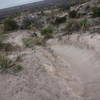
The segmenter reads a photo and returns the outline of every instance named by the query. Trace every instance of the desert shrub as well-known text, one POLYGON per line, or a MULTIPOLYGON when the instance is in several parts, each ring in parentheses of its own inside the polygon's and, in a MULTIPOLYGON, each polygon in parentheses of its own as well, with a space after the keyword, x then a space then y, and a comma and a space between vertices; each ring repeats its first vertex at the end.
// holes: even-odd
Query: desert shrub
POLYGON ((66 5, 68 6, 64 5, 62 5, 59 7, 61 11, 63 11, 70 10, 70 6, 66 5))
POLYGON ((24 40, 23 38, 23 42, 25 46, 26 47, 27 47, 31 48, 33 45, 32 40, 34 39, 30 38, 25 38, 24 40))
POLYGON ((100 17, 100 7, 93 7, 92 9, 93 15, 91 16, 95 18, 96 17, 100 17))
POLYGON ((34 25, 31 25, 26 27, 27 30, 31 30, 36 31, 37 29, 38 28, 34 25))
POLYGON ((41 22, 41 17, 39 16, 37 17, 32 18, 34 17, 27 17, 23 18, 21 25, 21 29, 31 29, 32 26, 34 26, 38 28, 41 28, 42 27, 44 22, 42 20, 41 22))
POLYGON ((57 17, 55 21, 55 24, 60 24, 66 22, 66 16, 62 17, 57 17))
POLYGON ((45 45, 44 40, 43 42, 43 38, 37 37, 37 38, 33 40, 34 45, 45 45))
POLYGON ((41 15, 45 15, 45 13, 42 9, 40 12, 41 15))
POLYGON ((46 37, 48 37, 46 38, 52 37, 54 30, 54 26, 53 25, 49 25, 41 31, 41 34, 46 37))
POLYGON ((13 67, 12 71, 15 73, 17 73, 23 70, 23 67, 20 65, 15 65, 17 66, 13 67))
POLYGON ((15 49, 14 46, 11 45, 13 44, 7 43, 0 42, 0 51, 7 51, 5 52, 9 51, 13 51, 15 49))
POLYGON ((23 39, 23 44, 24 42, 25 47, 31 48, 35 46, 36 45, 44 45, 43 38, 38 37, 36 38, 35 39, 30 37, 31 38, 27 38, 23 39))
POLYGON ((12 51, 16 48, 11 44, 9 43, 5 43, 4 40, 8 37, 7 34, 5 34, 1 33, 0 36, 0 51, 4 51, 9 52, 7 51, 12 51))
POLYGON ((86 18, 81 20, 79 21, 81 22, 79 22, 82 30, 86 31, 89 27, 89 24, 86 18))
POLYGON ((32 26, 30 26, 32 25, 28 26, 24 29, 31 30, 32 30, 32 26))
POLYGON ((25 17, 22 22, 22 26, 21 27, 22 29, 26 29, 30 28, 31 23, 32 23, 30 18, 26 17, 25 17))
POLYGON ((16 64, 16 62, 14 62, 6 57, 5 55, 0 54, 0 71, 7 71, 11 69, 13 70, 11 71, 15 71, 16 68, 16 72, 18 72, 22 70, 22 67, 21 66, 16 64), (19 68, 19 66, 20 66, 20 67, 19 68))
POLYGON ((0 69, 7 69, 12 67, 15 66, 15 63, 14 63, 6 57, 5 56, 0 54, 0 69))
POLYGON ((67 23, 66 27, 65 28, 66 34, 72 34, 72 32, 79 31, 81 29, 80 25, 77 21, 69 20, 67 23))
POLYGON ((4 25, 2 24, 0 24, 0 34, 4 32, 4 25))
POLYGON ((77 16, 77 11, 74 10, 69 12, 69 17, 72 18, 76 18, 77 16))
POLYGON ((6 35, 8 34, 0 33, 0 42, 4 41, 8 36, 6 35))
POLYGON ((4 31, 10 31, 18 29, 18 27, 17 22, 12 19, 9 18, 5 20, 4 23, 4 31))
POLYGON ((81 31, 85 31, 88 30, 90 25, 89 24, 86 18, 84 19, 82 19, 78 21, 73 20, 69 20, 67 23, 65 28, 66 34, 72 34, 73 32, 77 32, 83 30, 81 31))

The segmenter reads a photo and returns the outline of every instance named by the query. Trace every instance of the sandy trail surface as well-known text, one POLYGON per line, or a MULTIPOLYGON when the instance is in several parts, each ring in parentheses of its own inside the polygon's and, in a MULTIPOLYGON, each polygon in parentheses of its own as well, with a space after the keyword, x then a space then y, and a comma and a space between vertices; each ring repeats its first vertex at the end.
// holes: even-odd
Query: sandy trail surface
POLYGON ((82 41, 77 40, 79 41, 74 40, 74 42, 72 38, 71 39, 70 37, 71 41, 72 42, 67 44, 68 40, 65 44, 58 44, 58 43, 55 45, 51 47, 53 51, 63 59, 70 65, 70 68, 73 73, 74 76, 79 77, 79 78, 82 83, 83 88, 84 88, 82 97, 83 95, 84 100, 100 100, 100 58, 99 53, 98 51, 100 50, 99 46, 98 46, 100 42, 98 38, 99 38, 99 36, 97 37, 93 37, 91 40, 90 36, 82 36, 84 37, 80 37, 80 40, 82 41), (91 48, 92 46, 92 50, 91 48), (92 44, 89 44, 90 43, 92 44))
POLYGON ((70 70, 69 70, 68 66, 65 62, 65 61, 54 55, 48 49, 44 48, 37 48, 36 51, 32 51, 30 50, 28 54, 28 50, 25 56, 23 58, 23 62, 22 60, 21 64, 24 68, 24 70, 20 73, 18 73, 18 75, 5 74, 1 74, 0 77, 0 99, 3 100, 41 100, 66 100, 67 97, 67 100, 83 100, 81 96, 80 96, 82 93, 83 88, 82 90, 81 84, 78 78, 74 77, 70 70))
POLYGON ((30 36, 28 32, 24 31, 20 31, 9 34, 8 40, 5 42, 8 42, 18 46, 22 49, 11 53, 8 57, 13 60, 16 59, 17 56, 23 55, 21 60, 20 65, 24 68, 23 71, 17 74, 12 74, 8 73, 0 74, 0 100, 66 100, 67 97, 67 100, 83 100, 81 96, 81 95, 83 91, 80 80, 79 81, 78 77, 74 77, 69 68, 69 65, 64 61, 66 60, 61 59, 59 56, 55 55, 51 49, 52 48, 44 47, 36 47, 33 49, 29 48, 25 48, 22 39, 30 36))
POLYGON ((21 72, 15 75, 9 73, 1 74, 0 75, 0 100, 100 100, 100 58, 99 54, 100 46, 99 47, 100 41, 100 36, 92 36, 88 35, 79 37, 72 35, 73 36, 69 38, 71 39, 67 41, 67 37, 63 37, 65 38, 59 42, 58 39, 55 39, 48 41, 48 46, 46 47, 36 47, 33 49, 28 48, 24 48, 23 41, 22 43, 23 37, 26 37, 31 36, 25 31, 21 31, 17 32, 11 33, 7 41, 15 45, 22 47, 21 51, 14 52, 8 57, 14 58, 18 55, 22 55, 23 53, 22 61, 20 62, 21 66, 25 69, 21 72))

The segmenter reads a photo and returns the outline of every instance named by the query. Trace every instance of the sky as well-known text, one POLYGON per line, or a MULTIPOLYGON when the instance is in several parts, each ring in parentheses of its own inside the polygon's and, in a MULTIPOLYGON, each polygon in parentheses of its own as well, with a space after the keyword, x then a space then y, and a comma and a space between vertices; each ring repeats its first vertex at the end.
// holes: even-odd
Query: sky
POLYGON ((0 0, 0 9, 11 7, 20 5, 34 2, 41 1, 39 0, 0 0))

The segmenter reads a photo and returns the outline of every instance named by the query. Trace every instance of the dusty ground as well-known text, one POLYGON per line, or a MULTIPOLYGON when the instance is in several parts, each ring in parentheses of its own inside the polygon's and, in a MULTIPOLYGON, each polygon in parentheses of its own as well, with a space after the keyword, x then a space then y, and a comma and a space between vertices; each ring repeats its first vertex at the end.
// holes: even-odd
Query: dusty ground
MULTIPOLYGON (((16 75, 8 74, 0 74, 0 100, 99 100, 100 96, 99 94, 100 92, 99 84, 100 84, 99 78, 100 74, 100 66, 99 68, 100 62, 99 55, 100 45, 99 47, 100 41, 100 35, 94 35, 94 36, 86 34, 87 35, 80 36, 76 35, 72 35, 68 41, 66 37, 62 38, 62 40, 58 41, 58 39, 50 40, 48 42, 48 47, 36 47, 34 50, 30 49, 25 49, 22 42, 23 36, 24 34, 26 38, 26 36, 30 33, 26 32, 21 32, 19 31, 18 35, 17 32, 11 33, 9 39, 8 37, 8 41, 12 43, 14 42, 15 45, 19 45, 23 49, 21 51, 17 53, 22 54, 24 54, 22 61, 20 62, 21 64, 24 68, 24 70, 16 75), (21 33, 23 33, 23 35, 22 36, 21 33)), ((16 53, 17 52, 12 52, 14 53, 13 54, 9 56, 16 56, 16 53)))
POLYGON ((80 37, 77 35, 72 35, 69 40, 66 40, 66 37, 64 37, 62 43, 59 43, 59 45, 57 41, 57 45, 55 42, 56 45, 52 46, 53 51, 63 59, 64 59, 69 63, 71 71, 73 71, 73 73, 77 78, 77 75, 80 79, 80 80, 82 83, 83 88, 84 88, 82 97, 83 97, 84 100, 99 100, 100 98, 100 94, 99 96, 100 90, 99 86, 100 82, 100 76, 99 78, 100 74, 100 51, 99 53, 100 48, 99 43, 100 45, 100 35, 94 35, 96 36, 85 34, 87 35, 81 35, 80 37))

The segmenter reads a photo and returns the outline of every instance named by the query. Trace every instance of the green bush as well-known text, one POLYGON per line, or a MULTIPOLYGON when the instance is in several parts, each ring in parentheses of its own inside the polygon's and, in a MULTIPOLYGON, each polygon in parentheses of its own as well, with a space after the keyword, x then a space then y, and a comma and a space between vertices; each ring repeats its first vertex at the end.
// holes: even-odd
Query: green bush
POLYGON ((24 42, 25 47, 31 48, 35 46, 36 45, 44 45, 43 38, 40 38, 38 37, 34 39, 30 37, 30 38, 23 39, 23 44, 24 42))
POLYGON ((65 28, 66 34, 71 34, 75 31, 79 31, 81 29, 80 25, 77 21, 71 20, 70 19, 67 23, 66 27, 65 28))
POLYGON ((0 51, 6 51, 6 52, 15 50, 17 48, 14 46, 10 43, 5 43, 4 40, 8 37, 7 34, 2 34, 4 33, 0 34, 0 51))
POLYGON ((8 36, 7 34, 1 33, 0 34, 0 42, 4 41, 8 36))
POLYGON ((69 12, 69 17, 72 18, 76 18, 77 16, 77 11, 74 10, 69 12))
POLYGON ((12 31, 18 29, 18 27, 17 22, 10 18, 9 18, 5 20, 4 23, 4 31, 12 31))
POLYGON ((93 15, 91 16, 95 18, 96 17, 100 17, 100 7, 93 7, 92 9, 93 15))
POLYGON ((23 67, 21 65, 17 65, 11 70, 15 73, 17 73, 23 70, 23 67))
POLYGON ((89 25, 87 19, 84 19, 79 22, 82 30, 86 31, 89 27, 89 25))
POLYGON ((69 20, 67 23, 66 27, 65 28, 66 34, 72 34, 73 32, 77 32, 83 30, 81 31, 85 31, 89 29, 89 24, 86 18, 84 19, 82 19, 78 21, 74 20, 69 20))
POLYGON ((0 71, 4 71, 2 72, 7 71, 11 69, 13 70, 11 71, 17 72, 21 71, 23 68, 19 65, 16 64, 16 62, 14 62, 6 57, 5 55, 0 54, 0 71))
POLYGON ((61 24, 65 22, 66 22, 66 16, 62 17, 57 17, 55 21, 55 23, 56 25, 61 24))
POLYGON ((54 26, 53 25, 49 25, 41 31, 41 34, 46 37, 52 37, 52 35, 54 31, 54 26))
POLYGON ((15 63, 14 63, 6 57, 5 56, 0 54, 0 69, 7 69, 12 67, 15 66, 15 63))
POLYGON ((70 10, 70 6, 66 5, 68 6, 64 5, 61 5, 60 8, 61 11, 66 11, 70 10))
POLYGON ((22 26, 21 27, 22 29, 26 29, 30 28, 30 27, 32 23, 31 19, 30 19, 27 17, 25 17, 22 22, 22 26))
POLYGON ((4 51, 9 52, 7 51, 12 51, 16 48, 13 46, 11 45, 13 44, 7 43, 0 42, 0 51, 4 51))

